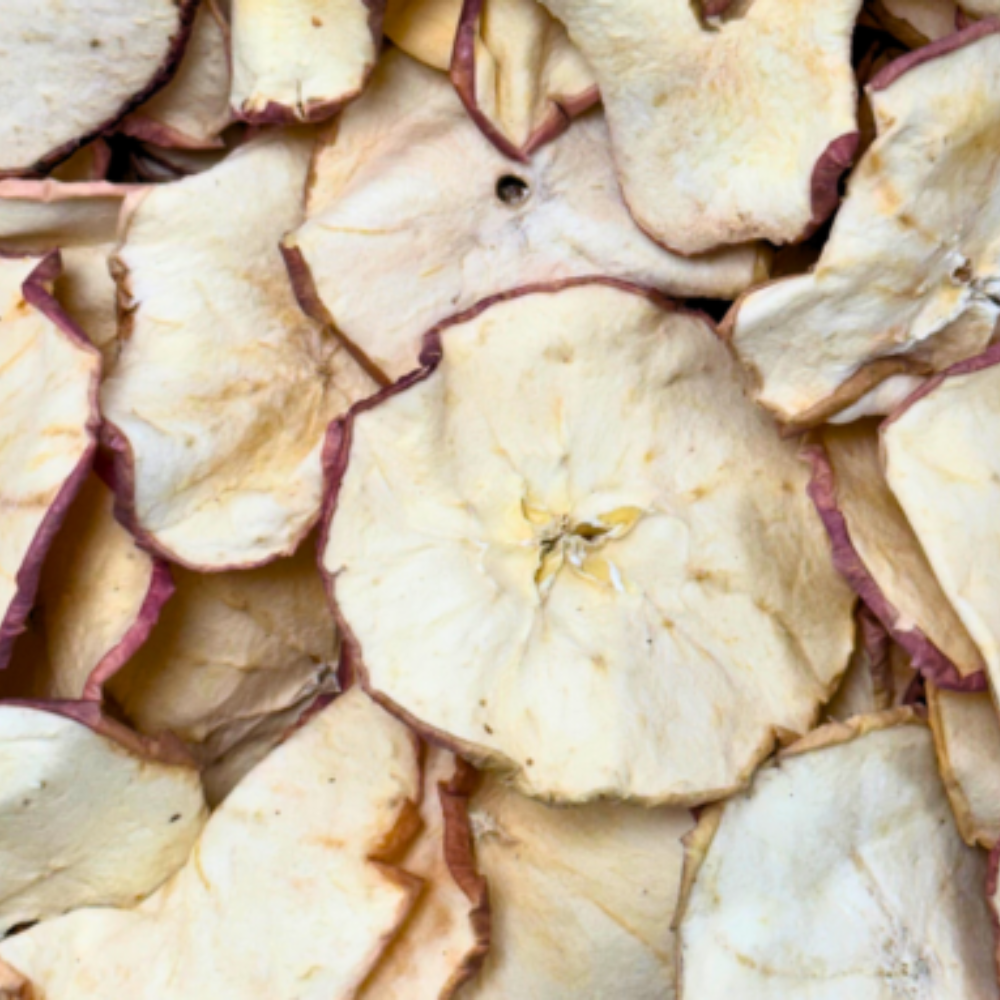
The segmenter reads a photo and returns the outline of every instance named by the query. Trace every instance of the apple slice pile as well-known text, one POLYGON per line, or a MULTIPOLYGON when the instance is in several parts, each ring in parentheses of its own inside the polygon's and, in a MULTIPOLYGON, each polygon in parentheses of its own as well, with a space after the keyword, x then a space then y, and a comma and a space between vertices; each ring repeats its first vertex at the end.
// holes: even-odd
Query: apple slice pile
POLYGON ((1000 1000, 1000 2, 986 0, 12 0, 0 49, 0 953, 2 1000, 1000 1000))

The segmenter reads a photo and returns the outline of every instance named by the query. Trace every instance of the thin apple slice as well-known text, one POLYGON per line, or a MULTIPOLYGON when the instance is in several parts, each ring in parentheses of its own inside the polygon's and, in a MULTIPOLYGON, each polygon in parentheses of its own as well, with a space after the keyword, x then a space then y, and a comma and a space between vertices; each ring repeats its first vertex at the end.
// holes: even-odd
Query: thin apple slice
POLYGON ((395 379, 416 367, 421 337, 430 326, 492 294, 527 284, 598 274, 628 278, 675 295, 730 298, 767 272, 761 248, 746 246, 690 261, 662 250, 635 227, 621 199, 607 145, 607 129, 596 111, 580 120, 562 137, 539 150, 528 165, 515 166, 481 136, 445 78, 396 51, 383 57, 368 92, 321 139, 314 167, 306 223, 284 241, 286 256, 302 307, 340 332, 383 379, 395 379))
POLYGON ((958 27, 959 10, 953 0, 869 0, 866 8, 883 28, 909 48, 919 48, 954 33, 958 27))
POLYGON ((780 0, 762 0, 737 6, 720 20, 707 16, 688 0, 616 0, 595 8, 589 0, 542 0, 566 27, 570 38, 594 71, 607 113, 615 159, 625 197, 639 226, 660 242, 681 254, 701 253, 723 245, 763 238, 780 244, 803 238, 836 207, 838 175, 851 163, 857 144, 856 87, 850 61, 851 38, 860 0, 788 5, 780 0))
POLYGON ((808 474, 794 443, 781 441, 771 421, 746 399, 738 368, 706 319, 620 282, 591 281, 515 291, 484 302, 428 335, 423 368, 373 401, 361 404, 331 430, 332 511, 322 560, 364 684, 427 733, 483 766, 504 770, 520 791, 568 803, 615 796, 644 802, 690 804, 712 799, 745 782, 772 745, 776 729, 804 733, 834 691, 853 648, 853 596, 832 565, 826 535, 805 491, 808 474))
POLYGON ((813 425, 851 404, 885 378, 903 373, 928 374, 981 351, 991 338, 1000 315, 1000 258, 996 236, 1000 228, 1000 190, 994 182, 1000 157, 994 138, 1000 125, 1000 22, 982 22, 891 63, 867 85, 878 134, 851 177, 846 198, 815 271, 771 284, 744 296, 729 319, 734 348, 758 378, 757 399, 791 427, 813 425))
POLYGON ((5 52, 0 63, 0 102, 5 110, 0 128, 0 176, 21 175, 43 172, 70 156, 76 149, 109 128, 168 82, 182 56, 197 6, 197 0, 146 0, 138 6, 134 0, 107 0, 99 4, 75 0, 43 0, 39 2, 10 4, 4 11, 5 52))
POLYGON ((899 709, 821 728, 780 754, 775 764, 759 771, 750 790, 705 813, 689 842, 687 893, 679 911, 679 998, 740 997, 773 1000, 835 1000, 848 996, 886 1000, 914 995, 929 1000, 995 1000, 1000 995, 994 964, 994 939, 984 891, 986 855, 962 843, 937 771, 931 734, 911 709, 899 709))
POLYGON ((245 121, 261 124, 289 124, 319 121, 330 117, 361 92, 375 64, 381 42, 384 0, 231 0, 233 80, 230 100, 234 111, 245 121))
POLYGON ((1000 721, 990 693, 969 694, 952 692, 927 684, 927 698, 930 724, 934 736, 941 776, 948 794, 959 830, 967 843, 992 849, 1000 839, 1000 721))
POLYGON ((446 72, 450 71, 456 37, 464 3, 460 0, 388 0, 385 11, 384 30, 385 37, 406 54, 433 68, 446 72))
POLYGON ((857 634, 855 649, 845 674, 836 693, 827 706, 825 714, 830 720, 842 721, 892 707, 894 691, 892 671, 890 660, 892 643, 884 627, 865 605, 860 605, 856 614, 857 634))
POLYGON ((197 149, 222 147, 221 132, 233 121, 229 105, 230 84, 229 27, 213 0, 202 0, 194 20, 190 39, 176 73, 168 85, 126 117, 117 127, 120 132, 161 146, 197 149))
POLYGON ((3 529, 0 533, 0 667, 7 666, 16 637, 23 631, 37 588, 43 560, 74 497, 87 474, 96 445, 98 421, 97 394, 101 368, 100 355, 52 298, 51 287, 62 269, 58 252, 41 257, 0 257, 0 411, 4 416, 4 433, 0 438, 0 506, 3 510, 3 529))
POLYGON ((111 996, 142 1000, 190 1000, 194 997, 263 1000, 294 996, 341 1000, 352 998, 402 924, 420 890, 420 879, 379 859, 394 853, 414 832, 413 819, 421 787, 417 743, 406 728, 356 691, 337 699, 253 770, 209 820, 183 868, 150 897, 133 909, 86 908, 40 924, 0 944, 7 982, 50 1000, 102 1000, 111 996))
POLYGON ((976 18, 988 18, 1000 15, 1000 0, 962 0, 960 6, 963 12, 976 18))
POLYGON ((827 427, 822 434, 822 444, 807 449, 813 470, 810 493, 829 532, 837 567, 894 638, 912 657, 914 668, 941 686, 979 690, 985 689, 984 660, 941 587, 915 534, 886 481, 879 452, 878 424, 864 421, 841 427, 827 427))
POLYGON ((0 702, 0 934, 19 924, 39 920, 79 907, 134 905, 182 866, 207 817, 197 770, 169 741, 140 740, 122 726, 102 716, 98 706, 79 702, 7 702, 0 702))
POLYGON ((106 180, 111 166, 112 152, 108 143, 103 138, 97 138, 81 147, 71 156, 49 172, 49 178, 64 182, 90 182, 106 180))
POLYGON ((128 319, 120 361, 103 387, 106 440, 114 452, 123 517, 144 546, 190 568, 215 571, 256 565, 293 552, 318 519, 322 496, 322 443, 327 424, 372 388, 372 383, 337 341, 298 311, 277 244, 281 235, 301 222, 303 193, 312 142, 306 133, 270 133, 240 147, 212 170, 128 197, 123 242, 115 259, 116 278, 128 319))

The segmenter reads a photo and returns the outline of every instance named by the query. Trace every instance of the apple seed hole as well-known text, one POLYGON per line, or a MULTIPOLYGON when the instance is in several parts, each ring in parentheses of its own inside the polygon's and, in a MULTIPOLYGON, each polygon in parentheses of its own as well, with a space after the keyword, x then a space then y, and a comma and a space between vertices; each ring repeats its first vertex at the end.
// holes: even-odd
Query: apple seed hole
POLYGON ((496 194, 499 200, 509 206, 514 207, 523 203, 530 195, 529 185, 522 179, 514 175, 504 175, 496 183, 496 194))

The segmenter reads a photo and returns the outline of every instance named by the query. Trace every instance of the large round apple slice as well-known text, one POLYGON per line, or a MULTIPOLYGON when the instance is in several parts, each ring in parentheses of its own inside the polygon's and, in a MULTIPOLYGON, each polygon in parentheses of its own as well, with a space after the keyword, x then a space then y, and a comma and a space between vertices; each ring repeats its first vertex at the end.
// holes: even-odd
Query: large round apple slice
POLYGON ((745 246, 691 261, 662 250, 635 227, 620 196, 602 117, 596 112, 582 118, 563 136, 539 150, 528 164, 515 165, 481 136, 445 77, 392 50, 383 57, 369 90, 321 139, 314 165, 306 223, 285 240, 286 256, 301 301, 308 312, 337 329, 383 378, 395 379, 416 367, 421 337, 430 326, 494 293, 530 283, 599 274, 640 281, 672 295, 731 298, 767 272, 760 248, 745 246))
POLYGON ((255 565, 294 551, 319 516, 322 490, 321 448, 326 424, 371 389, 371 382, 337 342, 297 309, 277 243, 283 233, 301 223, 304 186, 312 145, 310 136, 290 131, 265 135, 241 147, 210 171, 130 196, 125 208, 124 241, 114 262, 127 321, 119 363, 102 388, 107 440, 116 453, 116 481, 128 525, 150 549, 196 570, 217 570, 255 565))
POLYGON ((135 909, 90 908, 44 922, 0 944, 0 990, 6 986, 10 995, 42 995, 48 1000, 99 1000, 124 996, 135 1000, 189 1000, 193 997, 268 1000, 297 996, 339 1000, 352 998, 404 921, 420 890, 420 879, 380 860, 397 852, 415 833, 414 818, 421 780, 416 741, 403 724, 390 717, 357 690, 338 698, 254 769, 209 820, 183 868, 135 909))
POLYGON ((773 745, 775 730, 806 731, 835 687, 853 647, 852 596, 831 563, 828 540, 806 494, 808 473, 796 450, 746 398, 739 370, 708 321, 622 283, 594 281, 523 290, 485 302, 428 335, 424 368, 334 426, 328 447, 334 490, 323 562, 368 688, 424 729, 485 766, 507 771, 520 791, 568 803, 612 796, 652 803, 705 801, 742 784, 773 745))
POLYGON ((927 374, 983 350, 1000 319, 1000 260, 996 236, 1000 228, 1000 188, 996 183, 1000 154, 995 138, 1000 125, 1000 22, 983 22, 892 62, 867 85, 878 135, 849 180, 848 194, 815 270, 752 291, 735 306, 728 321, 737 353, 759 378, 758 400, 787 424, 801 426, 817 423, 854 402, 883 379, 902 373, 927 374))
POLYGON ((705 813, 689 842, 686 898, 680 907, 678 1000, 726 997, 770 1000, 842 1000, 846 997, 993 1000, 1000 996, 994 964, 995 943, 984 890, 986 855, 962 843, 938 775, 930 731, 908 708, 823 727, 779 755, 776 763, 758 773, 750 790, 705 813))
POLYGON ((0 176, 42 172, 72 154, 76 148, 111 126, 169 80, 182 55, 198 0, 102 0, 38 0, 5 4, 3 25, 5 41, 0 67, 0 104, 5 109, 0 126, 0 176))

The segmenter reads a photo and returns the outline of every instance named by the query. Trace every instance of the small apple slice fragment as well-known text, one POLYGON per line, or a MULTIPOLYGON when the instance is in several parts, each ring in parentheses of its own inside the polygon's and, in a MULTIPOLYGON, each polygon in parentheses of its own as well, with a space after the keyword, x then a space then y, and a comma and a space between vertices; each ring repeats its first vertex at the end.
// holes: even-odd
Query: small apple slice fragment
POLYGON ((851 996, 883 1000, 910 995, 932 1000, 995 1000, 1000 995, 994 964, 995 943, 985 895, 986 857, 960 838, 937 769, 931 732, 911 709, 898 709, 822 727, 780 754, 774 764, 758 771, 751 789, 706 812, 688 842, 686 893, 679 910, 678 1000, 726 996, 780 1000, 833 1000, 851 996))
POLYGON ((141 740, 122 726, 102 716, 98 705, 76 702, 0 702, 0 934, 21 923, 39 920, 82 906, 132 906, 181 867, 207 816, 197 769, 168 741, 141 740))
POLYGON ((76 149, 110 127, 169 81, 182 55, 197 7, 197 0, 105 0, 100 4, 79 0, 41 0, 37 2, 8 4, 4 11, 5 49, 0 65, 0 105, 5 109, 0 128, 0 176, 42 173, 71 155, 76 149))
POLYGON ((308 204, 308 221, 284 241, 286 257, 299 298, 307 312, 336 329, 385 380, 395 379, 416 367, 422 335, 430 326, 496 292, 528 284, 599 274, 634 280, 676 296, 731 298, 767 272, 762 248, 747 245, 690 261, 663 250, 636 229, 621 198, 607 144, 607 129, 599 112, 592 112, 522 165, 514 165, 482 137, 444 77, 398 52, 388 51, 382 59, 368 92, 327 131, 318 144, 308 204))
POLYGON ((806 449, 813 471, 809 492, 829 532, 837 568, 894 638, 912 657, 914 667, 942 686, 985 688, 984 661, 941 587, 907 518, 886 482, 879 451, 878 424, 862 420, 845 426, 824 428, 820 444, 806 449))
POLYGON ((376 62, 382 38, 382 15, 386 0, 231 0, 233 78, 230 100, 233 109, 241 119, 260 125, 319 121, 332 116, 362 91, 376 62))
POLYGON ((837 177, 850 163, 857 145, 856 86, 850 62, 851 40, 860 0, 788 5, 781 0, 754 0, 716 18, 702 16, 699 6, 686 0, 610 0, 597 8, 588 0, 543 0, 594 72, 603 98, 623 194, 638 224, 659 242, 682 254, 702 253, 722 245, 763 239, 782 244, 803 238, 837 206, 837 177))
POLYGON ((463 0, 387 0, 384 22, 384 34, 398 49, 428 66, 446 72, 451 68, 454 46, 463 7, 463 0))
POLYGON ((918 48, 951 34, 957 30, 958 8, 952 0, 869 0, 865 8, 884 29, 909 48, 918 48))
POLYGON ((940 689, 929 683, 926 690, 930 724, 934 736, 940 771, 960 832, 967 843, 992 849, 1000 839, 1000 719, 989 692, 969 694, 940 689))
POLYGON ((811 273, 772 283, 744 296, 727 320, 738 356, 757 374, 757 400, 792 427, 817 423, 846 407, 891 375, 935 372, 985 349, 1000 317, 1000 189, 995 182, 1000 156, 994 138, 1000 125, 1000 22, 983 22, 889 63, 867 86, 878 135, 851 176, 845 200, 817 266, 811 273))
POLYGON ((102 1000, 112 996, 138 1000, 189 1000, 193 997, 262 1000, 296 996, 340 1000, 351 998, 403 923, 420 889, 420 879, 379 859, 399 849, 414 833, 413 821, 421 786, 417 742, 404 726, 354 690, 318 714, 255 768, 208 820, 185 865, 156 892, 133 909, 88 908, 44 922, 0 944, 7 979, 50 1000, 102 1000))
POLYGON ((486 301, 428 335, 423 368, 374 400, 361 404, 331 430, 331 509, 322 562, 364 684, 423 730, 483 766, 504 771, 520 791, 564 803, 616 796, 652 804, 703 802, 741 785, 772 746, 775 730, 806 732, 835 689, 853 648, 853 596, 832 565, 827 537, 806 493, 808 470, 769 419, 746 398, 738 367, 707 320, 624 283, 598 280, 523 289, 486 301))
POLYGON ((130 196, 126 203, 123 242, 114 261, 127 321, 119 362, 102 387, 106 440, 115 453, 117 486, 125 520, 143 544, 167 558, 197 570, 212 571, 256 565, 293 552, 319 517, 322 489, 321 449, 326 425, 373 387, 369 379, 335 339, 298 311, 277 244, 282 234, 301 222, 304 184, 312 145, 310 136, 292 131, 265 135, 244 145, 207 172, 130 196))
POLYGON ((890 660, 892 643, 884 627, 865 605, 859 605, 856 613, 857 629, 856 646, 848 667, 834 696, 826 707, 825 715, 830 719, 844 721, 850 718, 890 708, 893 703, 894 687, 890 660))
POLYGON ((173 570, 175 593, 163 610, 148 640, 104 686, 127 719, 142 733, 172 732, 184 740, 207 770, 206 781, 210 803, 221 800, 246 769, 275 744, 318 695, 335 690, 337 636, 315 560, 315 548, 306 541, 295 555, 253 570, 200 575, 176 566, 173 570), (238 747, 242 763, 222 762, 238 747), (259 748, 247 757, 249 747, 259 748))
POLYGON ((476 868, 485 879, 489 889, 492 943, 481 972, 457 993, 458 1000, 506 1000, 513 997, 544 997, 548 1000, 599 1000, 626 995, 634 1000, 672 999, 675 968, 671 922, 681 882, 684 851, 682 839, 696 823, 690 810, 672 807, 651 808, 604 802, 562 809, 525 798, 488 776, 468 804, 468 819, 476 868))
POLYGON ((74 497, 87 474, 96 445, 98 421, 97 393, 101 369, 101 356, 53 299, 50 288, 62 269, 58 252, 41 257, 0 257, 0 410, 3 414, 4 432, 0 439, 0 505, 3 512, 3 528, 0 532, 0 667, 7 666, 15 639, 23 630, 34 599, 44 558, 74 497))

